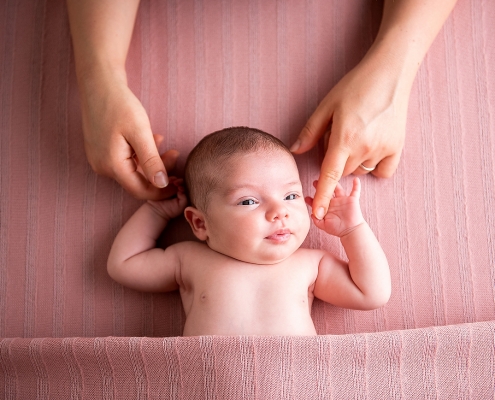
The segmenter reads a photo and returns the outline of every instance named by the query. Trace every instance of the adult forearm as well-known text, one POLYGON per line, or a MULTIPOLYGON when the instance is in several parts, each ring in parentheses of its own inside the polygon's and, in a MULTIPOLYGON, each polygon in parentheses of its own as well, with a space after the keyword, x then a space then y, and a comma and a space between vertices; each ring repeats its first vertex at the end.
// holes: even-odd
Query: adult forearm
POLYGON ((454 0, 385 0, 382 20, 378 34, 366 57, 370 58, 406 84, 411 84, 426 53, 457 1, 454 0))
POLYGON ((139 3, 139 0, 67 0, 69 19, 75 57, 77 75, 79 80, 89 75, 96 74, 100 71, 112 71, 125 75, 125 63, 139 3))

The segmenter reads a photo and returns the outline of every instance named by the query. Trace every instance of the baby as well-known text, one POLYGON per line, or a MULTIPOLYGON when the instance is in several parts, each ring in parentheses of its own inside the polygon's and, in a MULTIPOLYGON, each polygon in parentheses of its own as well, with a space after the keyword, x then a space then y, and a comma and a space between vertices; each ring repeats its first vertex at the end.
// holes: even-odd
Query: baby
POLYGON ((179 290, 186 316, 183 334, 187 336, 208 335, 317 335, 311 316, 311 307, 315 297, 340 307, 368 310, 383 306, 390 298, 391 282, 387 259, 373 232, 363 218, 359 205, 360 181, 355 177, 350 195, 346 195, 341 185, 337 186, 326 215, 323 220, 312 219, 315 225, 329 234, 339 237, 349 260, 348 264, 324 250, 300 248, 310 229, 310 219, 306 204, 312 205, 312 198, 304 199, 298 171, 294 158, 285 145, 276 138, 259 130, 241 127, 215 132, 203 138, 190 154, 186 164, 185 181, 190 203, 189 207, 181 179, 171 179, 178 189, 176 198, 157 202, 147 201, 127 222, 116 237, 108 259, 108 272, 117 282, 137 290, 159 292, 179 290), (165 249, 155 248, 157 239, 169 221, 183 213, 199 241, 179 242, 165 249))

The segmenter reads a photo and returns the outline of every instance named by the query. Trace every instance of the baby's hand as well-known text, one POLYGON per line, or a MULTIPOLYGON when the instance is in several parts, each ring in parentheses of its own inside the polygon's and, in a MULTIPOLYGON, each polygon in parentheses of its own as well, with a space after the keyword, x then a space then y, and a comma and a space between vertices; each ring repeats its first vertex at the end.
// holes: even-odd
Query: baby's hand
MULTIPOLYGON (((344 236, 352 231, 358 226, 365 222, 360 209, 359 200, 361 188, 360 180, 356 177, 353 181, 353 185, 350 195, 346 196, 345 192, 341 185, 337 184, 334 192, 334 196, 331 200, 327 213, 323 219, 319 221, 314 215, 310 216, 317 227, 332 235, 340 237, 344 236)), ((312 207, 313 198, 305 197, 306 203, 312 207)), ((317 181, 312 184, 316 187, 317 181)))
POLYGON ((148 202, 159 215, 168 220, 177 217, 181 215, 187 205, 187 199, 183 185, 183 180, 173 177, 169 177, 169 185, 174 185, 177 190, 176 197, 169 199, 158 201, 154 201, 148 200, 148 202))

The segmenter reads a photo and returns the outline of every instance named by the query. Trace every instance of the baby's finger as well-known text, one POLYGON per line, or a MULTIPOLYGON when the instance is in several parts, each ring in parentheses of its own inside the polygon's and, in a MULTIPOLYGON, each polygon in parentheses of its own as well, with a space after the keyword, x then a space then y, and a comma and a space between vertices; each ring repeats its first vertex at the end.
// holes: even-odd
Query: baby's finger
POLYGON ((335 197, 340 197, 345 196, 345 191, 340 183, 337 183, 337 184, 335 188, 334 193, 335 197))
POLYGON ((180 204, 183 204, 187 203, 187 197, 184 192, 180 190, 180 187, 177 193, 177 199, 178 199, 180 204))
POLYGON ((181 211, 183 211, 188 205, 188 200, 187 196, 183 193, 181 193, 177 195, 179 196, 179 195, 181 196, 179 200, 180 201, 181 211))
POLYGON ((178 187, 182 185, 183 185, 183 180, 182 178, 178 178, 174 176, 169 176, 169 184, 172 184, 178 187))
POLYGON ((308 206, 312 207, 313 203, 313 198, 309 197, 305 197, 305 202, 308 206))
POLYGON ((359 200, 361 189, 361 184, 360 179, 356 177, 353 181, 353 186, 350 195, 352 197, 357 197, 359 200))
POLYGON ((160 150, 160 147, 164 140, 164 137, 161 135, 157 134, 153 134, 153 136, 157 149, 160 150))

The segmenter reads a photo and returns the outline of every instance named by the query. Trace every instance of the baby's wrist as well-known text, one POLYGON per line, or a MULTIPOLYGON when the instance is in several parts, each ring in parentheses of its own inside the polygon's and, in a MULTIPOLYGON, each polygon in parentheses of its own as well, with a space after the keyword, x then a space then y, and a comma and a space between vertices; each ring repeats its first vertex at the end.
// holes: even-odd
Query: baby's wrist
POLYGON ((163 222, 168 222, 168 221, 173 218, 165 212, 165 211, 158 207, 156 205, 154 201, 149 200, 144 204, 158 217, 159 217, 165 221, 163 222))
POLYGON ((366 221, 363 219, 362 221, 356 224, 351 227, 344 230, 339 236, 339 237, 341 240, 345 239, 349 237, 354 233, 366 225, 366 221))

